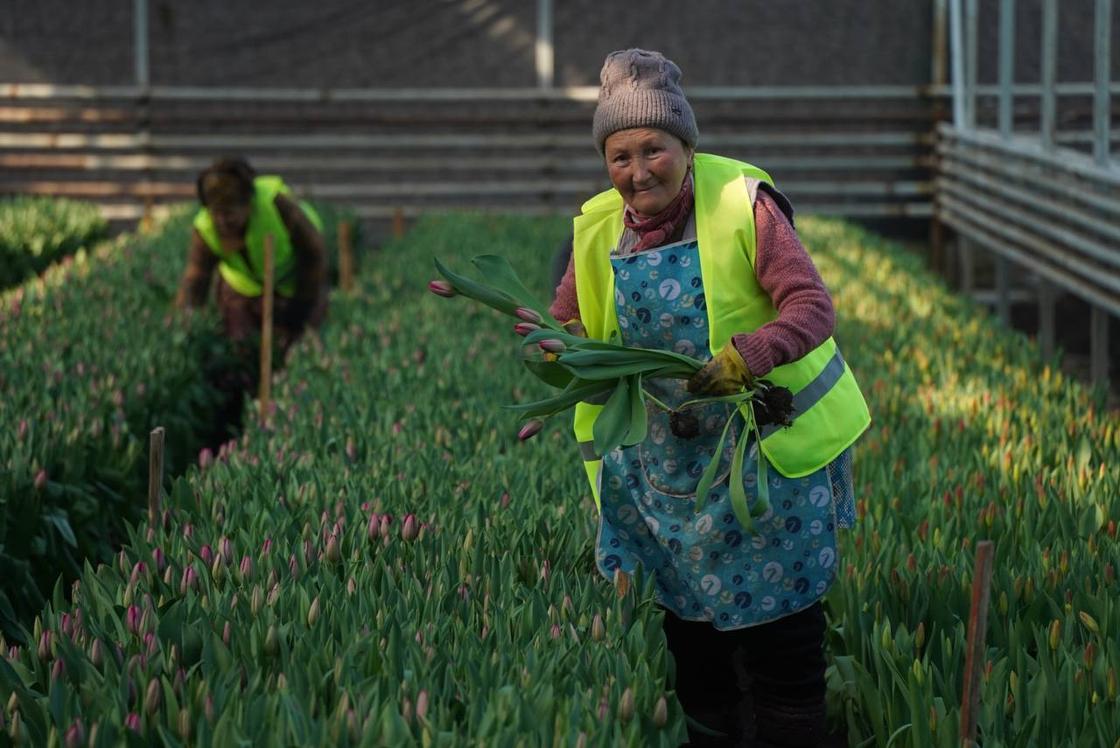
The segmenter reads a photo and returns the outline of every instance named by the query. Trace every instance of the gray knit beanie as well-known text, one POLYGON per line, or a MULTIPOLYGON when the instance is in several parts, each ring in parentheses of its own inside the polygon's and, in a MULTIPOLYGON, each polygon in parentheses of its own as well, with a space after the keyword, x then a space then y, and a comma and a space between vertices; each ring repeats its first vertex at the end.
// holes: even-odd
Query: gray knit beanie
POLYGON ((642 127, 658 128, 678 137, 694 148, 698 140, 698 130, 693 112, 680 86, 681 70, 677 65, 658 52, 634 48, 612 52, 606 59, 600 75, 601 86, 593 123, 593 134, 598 151, 603 154, 606 137, 620 130, 642 127))

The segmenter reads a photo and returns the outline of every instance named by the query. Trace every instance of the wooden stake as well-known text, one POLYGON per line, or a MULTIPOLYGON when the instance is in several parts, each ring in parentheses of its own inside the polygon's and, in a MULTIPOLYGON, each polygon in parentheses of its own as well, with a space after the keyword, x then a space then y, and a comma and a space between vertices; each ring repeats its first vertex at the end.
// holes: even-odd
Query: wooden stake
POLYGON ((339 252, 339 272, 341 289, 345 292, 350 292, 353 287, 353 279, 354 263, 352 243, 351 225, 349 221, 342 221, 339 225, 338 230, 339 252))
POLYGON ((260 376, 258 401, 261 421, 265 423, 270 408, 272 361, 274 261, 274 240, 272 234, 267 234, 264 239, 264 272, 262 302, 262 319, 260 361, 260 376))
POLYGON ((400 238, 405 234, 404 210, 398 207, 394 211, 393 216, 392 229, 394 238, 400 238))
POLYGON ((964 748, 975 745, 979 707, 979 692, 981 671, 984 665, 984 654, 994 550, 994 543, 988 539, 977 543, 973 582, 971 607, 969 620, 960 725, 960 737, 964 748))
POLYGON ((164 461, 164 451, 165 431, 164 427, 158 427, 150 432, 149 472, 148 513, 149 524, 153 526, 158 522, 161 515, 161 497, 164 461))

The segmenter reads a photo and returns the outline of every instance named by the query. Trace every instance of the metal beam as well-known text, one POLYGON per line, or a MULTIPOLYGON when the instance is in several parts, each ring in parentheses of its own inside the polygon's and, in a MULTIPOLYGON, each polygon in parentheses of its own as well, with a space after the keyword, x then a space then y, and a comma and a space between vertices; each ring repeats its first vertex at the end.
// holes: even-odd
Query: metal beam
POLYGON ((133 4, 134 36, 134 64, 136 85, 141 89, 146 89, 150 86, 149 63, 148 27, 148 0, 134 0, 133 4))
POLYGON ((1015 27, 1015 0, 1000 0, 999 33, 999 67, 998 71, 999 101, 999 130, 1007 138, 1013 133, 1013 101, 1012 88, 1014 83, 1015 27))
POLYGON ((1042 0, 1041 79, 1040 83, 1042 88, 1040 104, 1041 113, 1040 126, 1040 139, 1044 149, 1051 151, 1055 147, 1056 124, 1056 97, 1055 86, 1057 74, 1058 28, 1058 9, 1057 0, 1042 0))
POLYGON ((950 16, 950 30, 951 42, 950 47, 952 75, 953 124, 956 129, 964 129, 966 125, 965 84, 963 37, 962 0, 949 0, 950 16))
POLYGON ((1095 43, 1094 48, 1095 64, 1094 68, 1095 80, 1094 105, 1094 158, 1103 166, 1107 167, 1110 159, 1110 127, 1111 103, 1109 91, 1111 54, 1111 0, 1096 0, 1095 9, 1095 43))
POLYGON ((554 83, 553 13, 551 0, 537 0, 537 34, 535 48, 535 58, 538 88, 543 89, 551 89, 554 83))

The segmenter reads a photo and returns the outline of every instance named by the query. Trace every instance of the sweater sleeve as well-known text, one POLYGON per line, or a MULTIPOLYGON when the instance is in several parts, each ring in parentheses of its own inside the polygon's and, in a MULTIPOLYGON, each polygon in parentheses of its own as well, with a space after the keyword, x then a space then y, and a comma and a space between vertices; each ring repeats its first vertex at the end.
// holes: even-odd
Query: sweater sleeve
POLYGON ((180 284, 175 303, 178 308, 195 308, 205 304, 209 291, 212 274, 218 263, 218 258, 205 243, 198 231, 192 228, 186 266, 180 284))
POLYGON ((753 376, 763 377, 776 367, 799 359, 825 341, 833 333, 835 314, 830 295, 812 261, 793 228, 780 210, 772 197, 760 188, 755 202, 756 252, 755 272, 760 285, 770 297, 778 313, 777 318, 750 333, 733 335, 732 340, 753 376))
POLYGON ((318 231, 295 201, 281 194, 276 196, 274 202, 290 235, 295 257, 296 275, 296 299, 312 305, 322 292, 327 280, 327 253, 322 233, 318 231))
POLYGON ((550 315, 561 323, 567 322, 573 319, 578 319, 580 315, 575 281, 574 258, 569 258, 568 265, 560 283, 555 290, 554 300, 549 309, 550 315))

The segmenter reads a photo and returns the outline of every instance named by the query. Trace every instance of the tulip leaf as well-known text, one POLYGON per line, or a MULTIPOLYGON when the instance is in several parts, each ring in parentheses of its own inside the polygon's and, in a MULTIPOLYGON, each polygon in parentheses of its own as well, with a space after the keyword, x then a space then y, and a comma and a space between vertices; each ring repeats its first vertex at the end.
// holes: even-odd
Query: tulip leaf
POLYGON ((546 323, 551 318, 547 311, 547 305, 542 305, 532 292, 526 287, 510 263, 502 256, 489 254, 472 257, 472 262, 479 270, 490 286, 516 300, 520 306, 528 308, 538 312, 546 323))
POLYGON ((528 370, 544 383, 557 388, 565 388, 573 381, 574 375, 559 363, 555 361, 548 361, 533 359, 524 359, 523 363, 528 370))
POLYGON ((630 420, 628 433, 622 442, 623 446, 633 446, 645 440, 648 430, 648 420, 643 389, 641 385, 642 378, 639 374, 629 377, 628 390, 629 394, 630 420))
POLYGON ((513 315, 520 304, 512 297, 505 293, 456 273, 447 268, 437 257, 434 261, 437 269, 455 288, 457 292, 509 315, 513 315))
POLYGON ((741 432, 733 455, 729 477, 729 497, 733 513, 742 526, 749 532, 753 532, 754 528, 746 494, 743 476, 743 471, 746 451, 751 435, 745 427, 741 432))
POLYGON ((600 455, 605 455, 621 444, 630 429, 630 417, 631 411, 628 378, 619 378, 613 392, 595 421, 593 429, 595 452, 600 455))
POLYGON ((728 432, 735 418, 735 414, 733 412, 726 422, 711 459, 702 474, 696 490, 694 512, 699 513, 706 504, 707 496, 718 473, 722 458, 724 446, 728 432))
POLYGON ((588 401, 591 397, 611 389, 613 382, 589 382, 574 378, 563 391, 551 397, 529 403, 521 404, 503 405, 506 409, 514 411, 526 418, 549 416, 563 411, 582 401, 588 401))

